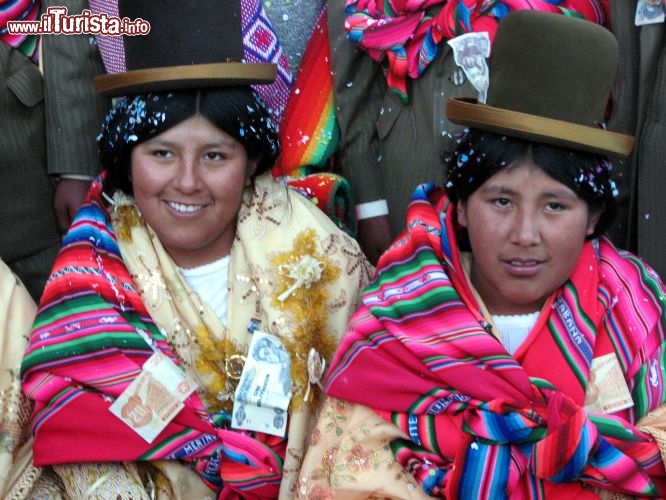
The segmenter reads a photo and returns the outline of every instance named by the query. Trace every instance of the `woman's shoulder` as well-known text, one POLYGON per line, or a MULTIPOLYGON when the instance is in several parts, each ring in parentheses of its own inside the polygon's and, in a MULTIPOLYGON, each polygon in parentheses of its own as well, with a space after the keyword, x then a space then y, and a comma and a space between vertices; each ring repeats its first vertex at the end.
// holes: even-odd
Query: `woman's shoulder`
POLYGON ((649 288, 655 291, 661 290, 660 295, 665 296, 664 292, 664 284, 662 279, 656 271, 644 260, 638 255, 630 251, 618 248, 606 237, 603 237, 596 241, 602 271, 600 275, 601 282, 622 282, 627 286, 634 287, 638 286, 642 288, 641 283, 648 282, 649 288))
MULTIPOLYGON (((256 177, 253 195, 246 202, 241 211, 241 222, 249 221, 251 216, 255 216, 283 231, 292 232, 298 232, 311 228, 321 235, 330 236, 343 241, 345 245, 360 249, 357 242, 345 229, 345 224, 329 213, 322 208, 321 193, 312 192, 308 194, 302 189, 297 189, 282 180, 277 180, 269 173, 256 177)), ((341 206, 344 200, 330 200, 328 204, 341 206)), ((330 194, 335 197, 335 192, 330 194)))

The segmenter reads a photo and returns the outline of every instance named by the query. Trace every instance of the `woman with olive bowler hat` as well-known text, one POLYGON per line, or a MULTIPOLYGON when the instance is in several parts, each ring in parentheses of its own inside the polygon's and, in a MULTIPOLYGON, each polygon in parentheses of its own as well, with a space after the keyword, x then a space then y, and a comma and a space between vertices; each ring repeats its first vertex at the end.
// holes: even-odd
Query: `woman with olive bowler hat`
POLYGON ((49 279, 22 363, 22 389, 35 405, 31 420, 34 460, 17 482, 17 497, 55 491, 68 498, 291 498, 315 413, 322 398, 320 381, 372 269, 357 244, 308 199, 273 180, 270 171, 280 149, 275 123, 251 85, 271 82, 275 77, 275 65, 243 62, 239 3, 210 0, 193 2, 126 0, 119 3, 120 16, 150 22, 150 35, 124 38, 127 72, 105 75, 95 80, 99 93, 118 98, 106 118, 98 140, 102 172, 73 223, 49 279), (267 337, 287 354, 274 366, 253 356, 253 342, 267 337), (140 426, 132 417, 137 400, 141 402, 140 426))
POLYGON ((603 128, 604 114, 617 67, 617 43, 610 32, 592 22, 555 14, 527 10, 512 12, 500 21, 489 62, 490 82, 487 104, 461 99, 448 100, 447 116, 468 128, 445 161, 448 181, 444 189, 425 183, 418 188, 409 207, 405 231, 379 259, 377 273, 362 295, 363 304, 353 317, 325 380, 327 397, 301 470, 299 498, 479 498, 562 499, 662 497, 666 496, 666 442, 665 331, 666 289, 655 272, 635 255, 616 249, 603 233, 613 220, 617 191, 611 177, 611 158, 629 155, 633 138, 603 128))

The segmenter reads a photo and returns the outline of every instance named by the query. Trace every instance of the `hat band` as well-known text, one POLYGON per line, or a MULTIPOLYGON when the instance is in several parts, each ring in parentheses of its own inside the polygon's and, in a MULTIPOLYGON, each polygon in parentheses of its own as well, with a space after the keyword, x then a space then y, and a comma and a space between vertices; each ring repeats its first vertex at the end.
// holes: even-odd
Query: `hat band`
POLYGON ((151 68, 97 76, 95 80, 96 89, 101 95, 108 96, 123 94, 143 93, 149 90, 152 84, 154 90, 171 87, 175 89, 185 86, 193 88, 213 85, 220 86, 243 85, 257 83, 269 83, 275 80, 277 72, 276 64, 267 63, 255 63, 228 62, 218 63, 151 68))
POLYGON ((447 102, 446 114, 451 121, 464 125, 501 134, 558 145, 573 147, 577 149, 600 154, 609 154, 627 156, 632 151, 634 139, 632 136, 584 125, 494 107, 483 104, 478 104, 476 100, 470 99, 455 99, 451 98, 447 102))

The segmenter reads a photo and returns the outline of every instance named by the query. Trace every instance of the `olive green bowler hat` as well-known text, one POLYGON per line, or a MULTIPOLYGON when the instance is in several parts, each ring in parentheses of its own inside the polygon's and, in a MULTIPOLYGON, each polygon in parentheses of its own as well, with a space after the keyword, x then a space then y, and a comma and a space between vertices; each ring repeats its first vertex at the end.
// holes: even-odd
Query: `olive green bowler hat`
POLYGON ((124 36, 123 41, 126 72, 98 76, 95 80, 96 90, 104 96, 119 96, 151 92, 270 83, 276 79, 277 65, 269 63, 243 63, 244 55, 240 0, 198 0, 190 2, 179 0, 118 0, 119 17, 133 21, 140 19, 150 24, 150 32, 145 35, 124 36))
POLYGON ((604 27, 589 21, 564 15, 532 10, 511 11, 499 23, 489 60, 490 83, 486 105, 471 99, 448 99, 447 116, 451 121, 462 125, 537 142, 542 142, 610 156, 628 156, 633 146, 633 137, 607 130, 602 125, 612 85, 616 76, 618 60, 618 47, 614 36, 604 27))

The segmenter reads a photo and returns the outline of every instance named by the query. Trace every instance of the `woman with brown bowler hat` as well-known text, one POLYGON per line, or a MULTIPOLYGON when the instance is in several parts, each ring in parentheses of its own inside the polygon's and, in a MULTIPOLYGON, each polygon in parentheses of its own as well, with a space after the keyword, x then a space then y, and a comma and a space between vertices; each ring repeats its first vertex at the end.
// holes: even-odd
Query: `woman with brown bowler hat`
POLYGON ((617 191, 611 177, 611 158, 630 154, 633 138, 604 129, 604 113, 617 66, 617 44, 609 31, 585 20, 535 11, 510 12, 499 24, 490 59, 490 83, 487 104, 461 99, 448 100, 447 116, 468 128, 445 161, 448 177, 445 189, 424 183, 415 192, 407 216, 406 229, 384 255, 328 371, 325 385, 327 396, 301 472, 299 498, 587 498, 665 497, 666 415, 665 361, 666 289, 655 272, 635 255, 616 249, 603 233, 613 219, 617 191))
POLYGON ((98 139, 102 172, 75 220, 52 271, 22 364, 22 388, 32 402, 33 463, 17 482, 16 497, 54 490, 66 498, 293 498, 298 470, 321 396, 320 379, 372 270, 357 244, 304 197, 275 182, 269 173, 280 147, 274 121, 251 85, 271 82, 275 77, 275 65, 243 63, 239 3, 209 0, 195 2, 126 0, 119 3, 120 16, 150 23, 150 35, 124 38, 127 71, 97 78, 99 92, 117 98, 104 123, 98 139), (287 353, 276 366, 253 356, 253 342, 268 338, 287 353), (151 419, 136 427, 123 409, 138 393, 151 419), (289 379, 286 392, 281 373, 289 379))

